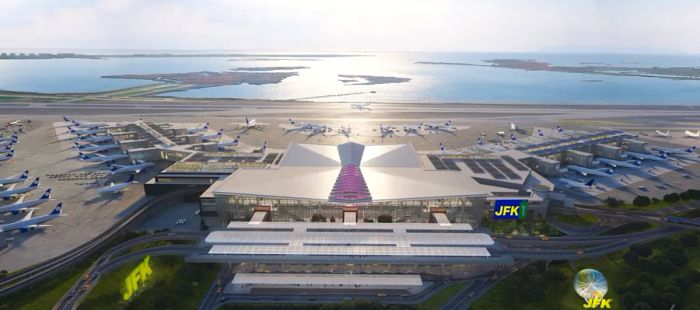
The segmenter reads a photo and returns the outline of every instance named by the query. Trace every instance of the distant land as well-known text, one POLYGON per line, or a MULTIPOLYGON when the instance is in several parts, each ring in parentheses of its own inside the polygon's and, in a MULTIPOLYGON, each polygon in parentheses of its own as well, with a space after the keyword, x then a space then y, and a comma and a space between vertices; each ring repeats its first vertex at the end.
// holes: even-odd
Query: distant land
POLYGON ((169 53, 160 53, 148 54, 144 53, 128 54, 88 54, 66 53, 6 53, 0 53, 0 59, 64 59, 69 58, 92 59, 119 58, 149 58, 200 57, 232 57, 247 58, 249 57, 258 58, 262 57, 275 59, 280 57, 288 59, 307 59, 341 57, 351 57, 372 56, 370 55, 340 54, 256 54, 234 53, 205 53, 191 54, 185 53, 181 54, 169 53))
POLYGON ((478 66, 479 67, 491 67, 526 70, 533 71, 541 71, 577 73, 619 76, 632 76, 641 77, 660 78, 676 80, 700 80, 700 67, 632 67, 616 66, 598 65, 576 66, 557 66, 544 62, 534 60, 512 59, 492 59, 483 61, 490 64, 480 64, 453 62, 436 62, 424 61, 416 62, 417 64, 432 65, 478 66))
POLYGON ((385 76, 361 75, 338 75, 340 79, 338 80, 348 85, 375 85, 379 84, 400 83, 408 82, 412 79, 408 78, 385 76))
POLYGON ((267 71, 273 71, 294 70, 309 69, 309 67, 303 66, 278 66, 276 67, 240 67, 233 69, 230 70, 233 71, 252 71, 256 72, 267 71))
POLYGON ((187 84, 202 87, 248 84, 255 85, 272 84, 276 84, 289 77, 298 75, 297 72, 254 72, 232 71, 219 72, 202 71, 198 72, 177 73, 159 74, 136 74, 114 75, 101 76, 105 78, 130 79, 149 80, 159 82, 187 84))

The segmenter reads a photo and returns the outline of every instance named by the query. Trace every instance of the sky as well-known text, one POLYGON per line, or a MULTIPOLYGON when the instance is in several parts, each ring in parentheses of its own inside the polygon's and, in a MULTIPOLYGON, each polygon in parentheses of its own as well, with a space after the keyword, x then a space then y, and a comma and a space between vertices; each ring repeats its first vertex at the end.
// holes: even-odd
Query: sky
POLYGON ((700 53, 700 0, 434 0, 428 1, 400 0, 183 0, 175 1, 153 0, 0 0, 0 49, 17 48, 78 49, 162 49, 269 51, 435 51, 586 52, 700 53))

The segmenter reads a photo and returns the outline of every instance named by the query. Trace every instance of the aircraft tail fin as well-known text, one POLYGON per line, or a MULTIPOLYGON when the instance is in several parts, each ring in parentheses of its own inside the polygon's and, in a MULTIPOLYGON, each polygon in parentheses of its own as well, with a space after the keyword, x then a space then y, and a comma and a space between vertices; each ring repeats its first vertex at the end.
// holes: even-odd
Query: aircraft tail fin
POLYGON ((19 178, 25 180, 28 178, 29 174, 29 170, 25 170, 21 175, 19 178))
POLYGON ((22 220, 28 220, 32 218, 34 211, 34 209, 30 209, 23 218, 22 220))
POLYGON ((696 146, 693 146, 689 148, 685 151, 687 152, 690 153, 692 153, 696 150, 696 146))
POLYGON ((39 185, 39 183, 40 177, 36 177, 34 180, 28 187, 33 188, 38 187, 39 185))
POLYGON ((589 180, 589 181, 584 184, 589 187, 593 186, 594 182, 595 184, 595 179, 593 179, 589 180))
POLYGON ((51 188, 48 188, 42 195, 39 199, 49 199, 51 194, 51 188))
POLYGON ((439 145, 440 151, 445 152, 446 150, 444 145, 441 141, 439 145))
POLYGON ((131 174, 127 180, 126 182, 133 182, 135 179, 135 175, 133 174, 131 174))
POLYGON ((51 212, 50 214, 54 215, 63 213, 62 212, 62 202, 59 202, 51 212))

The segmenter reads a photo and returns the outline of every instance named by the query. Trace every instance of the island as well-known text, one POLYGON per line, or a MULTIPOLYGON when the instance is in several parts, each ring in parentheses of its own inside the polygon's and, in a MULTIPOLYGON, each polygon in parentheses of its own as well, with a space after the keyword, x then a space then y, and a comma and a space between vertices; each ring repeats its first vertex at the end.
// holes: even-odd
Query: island
POLYGON ((373 85, 395 83, 401 83, 408 82, 412 79, 408 78, 385 76, 361 75, 338 75, 340 81, 347 85, 373 85))
POLYGON ((235 71, 250 71, 255 72, 276 71, 281 71, 298 70, 307 69, 310 67, 302 66, 279 66, 277 67, 241 67, 233 69, 230 70, 235 71))
POLYGON ((544 62, 529 59, 525 60, 521 59, 493 59, 489 60, 485 60, 486 64, 461 63, 457 62, 436 62, 424 61, 416 62, 416 64, 433 65, 452 65, 467 66, 492 67, 533 71, 542 71, 589 74, 619 76, 628 76, 658 78, 677 80, 700 80, 700 67, 636 67, 589 65, 587 66, 559 66, 544 62))
POLYGON ((256 72, 234 71, 215 72, 207 71, 201 71, 199 72, 176 73, 158 74, 136 74, 114 75, 102 76, 102 78, 132 79, 147 80, 169 83, 176 83, 194 85, 200 87, 205 87, 229 85, 251 84, 252 85, 276 84, 289 77, 298 75, 298 72, 256 72))

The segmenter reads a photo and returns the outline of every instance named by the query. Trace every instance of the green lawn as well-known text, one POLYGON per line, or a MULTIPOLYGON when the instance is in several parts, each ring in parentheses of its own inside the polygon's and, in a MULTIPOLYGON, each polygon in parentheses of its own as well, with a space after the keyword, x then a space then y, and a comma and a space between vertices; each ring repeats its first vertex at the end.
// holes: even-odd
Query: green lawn
POLYGON ((563 234, 554 227, 550 225, 542 218, 530 218, 514 220, 494 220, 487 216, 486 216, 481 219, 480 225, 487 227, 496 234, 516 235, 533 236, 562 236, 563 234))
POLYGON ((0 299, 0 309, 7 310, 13 309, 31 310, 50 309, 69 289, 82 275, 84 271, 88 269, 88 264, 81 264, 80 266, 67 269, 56 274, 34 286, 28 289, 24 289, 7 297, 0 299))
MULTIPOLYGON (((672 271, 664 271, 656 270, 640 265, 633 265, 624 260, 624 255, 629 253, 628 249, 613 253, 597 259, 583 260, 576 261, 574 270, 565 262, 558 262, 551 264, 549 272, 544 272, 544 267, 542 263, 533 264, 517 272, 512 276, 499 283, 474 303, 472 309, 513 309, 534 310, 549 309, 578 310, 582 309, 583 299, 576 294, 572 285, 575 272, 587 268, 593 268, 602 272, 607 279, 609 290, 604 298, 612 298, 612 309, 626 309, 622 303, 624 290, 629 289, 628 285, 640 282, 643 275, 652 277, 654 286, 651 297, 627 296, 629 300, 639 301, 639 298, 670 298, 660 290, 675 282, 676 277, 700 271, 700 248, 696 246, 681 245, 678 235, 649 243, 652 250, 649 261, 662 256, 672 247, 682 247, 687 251, 688 263, 680 267, 674 266, 672 271)), ((676 291, 683 297, 675 301, 679 303, 676 308, 691 309, 689 305, 700 305, 700 278, 695 284, 684 290, 676 291)))
POLYGON ((589 226, 597 223, 600 220, 596 216, 589 214, 580 214, 568 215, 560 214, 556 215, 556 219, 562 222, 570 225, 579 226, 589 226))
POLYGON ((451 297, 455 296, 459 291, 463 289, 466 285, 465 283, 453 283, 443 288, 426 301, 418 306, 418 310, 425 310, 438 309, 444 304, 449 301, 451 297))
POLYGON ((153 273, 146 283, 144 288, 127 303, 121 300, 121 290, 125 279, 128 275, 141 261, 130 263, 114 270, 103 276, 79 307, 79 309, 197 309, 202 298, 207 292, 219 269, 219 264, 203 264, 185 263, 184 258, 176 256, 162 256, 160 257, 151 257, 150 264, 153 273))

